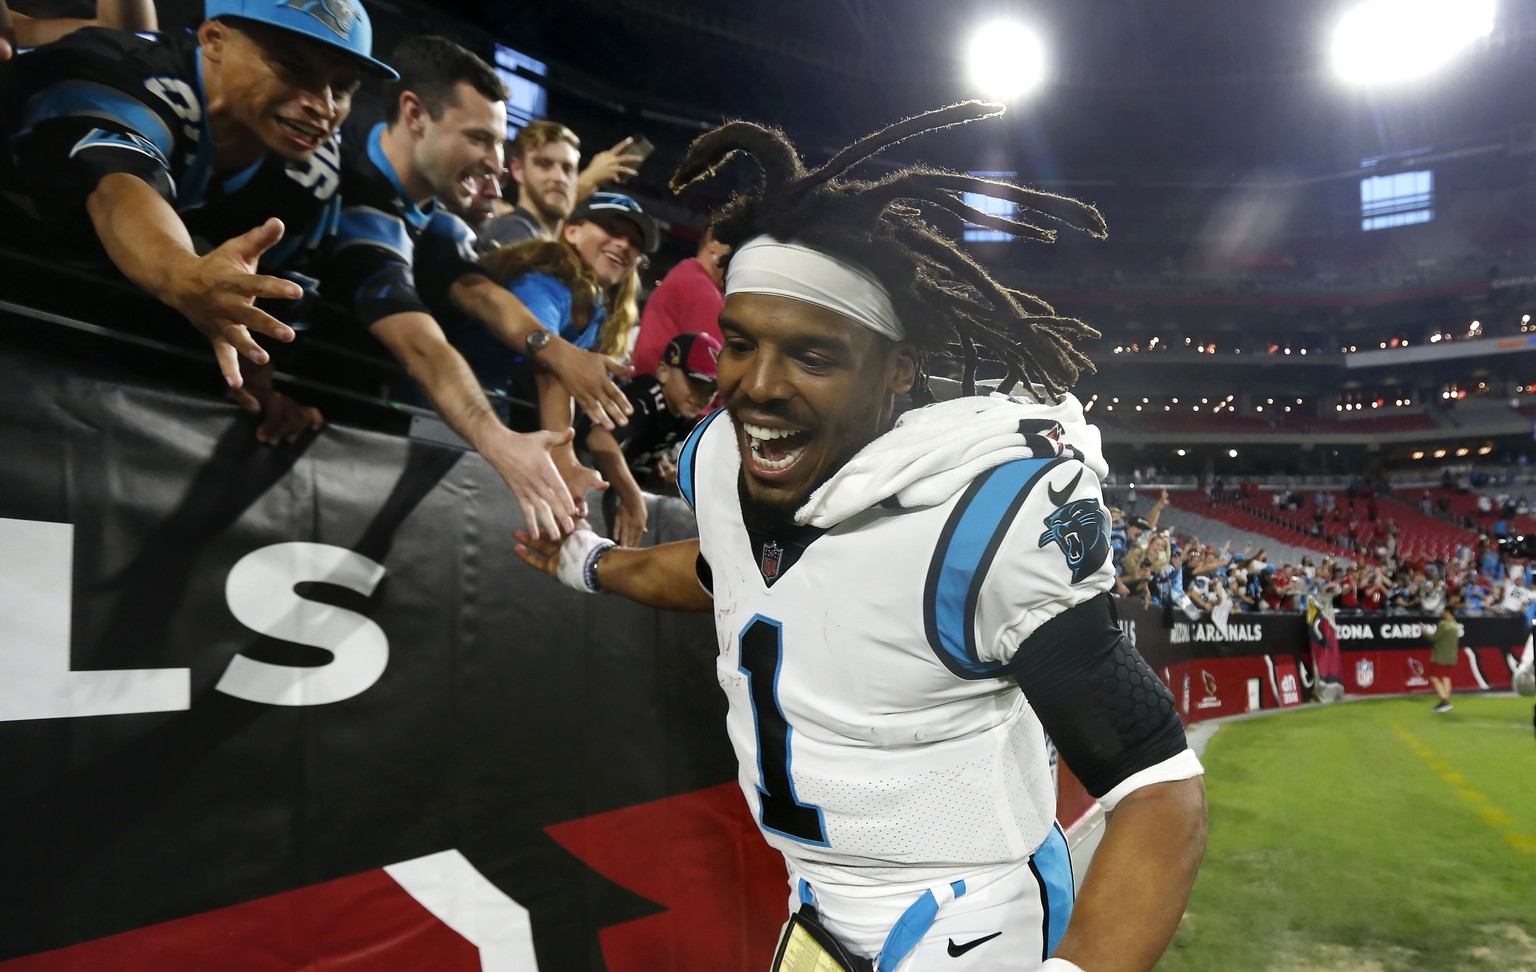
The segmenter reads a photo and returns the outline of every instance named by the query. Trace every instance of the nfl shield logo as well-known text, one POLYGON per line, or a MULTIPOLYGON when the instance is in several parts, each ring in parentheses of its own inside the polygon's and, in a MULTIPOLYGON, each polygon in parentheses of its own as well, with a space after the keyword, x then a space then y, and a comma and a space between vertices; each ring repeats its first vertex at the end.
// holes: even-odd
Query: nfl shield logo
POLYGON ((765 579, 774 579, 779 571, 782 554, 782 549, 775 541, 768 541, 763 548, 760 563, 760 570, 765 579))
POLYGON ((1372 661, 1367 659, 1357 660, 1355 678, 1357 685, 1362 688, 1367 688, 1374 684, 1374 666, 1372 661))

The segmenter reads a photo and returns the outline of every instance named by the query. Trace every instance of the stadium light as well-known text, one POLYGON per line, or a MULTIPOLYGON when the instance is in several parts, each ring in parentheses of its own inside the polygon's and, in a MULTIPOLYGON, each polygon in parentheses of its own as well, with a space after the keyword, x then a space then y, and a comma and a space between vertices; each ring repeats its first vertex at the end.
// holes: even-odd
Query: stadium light
POLYGON ((1331 52, 1332 66, 1337 76, 1346 82, 1362 85, 1394 84, 1409 81, 1434 73, 1476 40, 1493 32, 1495 0, 1364 0, 1344 13, 1334 28, 1331 52))
POLYGON ((966 57, 971 83, 983 97, 1006 102, 1017 101, 1034 92, 1046 78, 1046 52, 1044 42, 1038 33, 1021 22, 1010 20, 999 20, 985 24, 972 35, 966 49, 966 57))

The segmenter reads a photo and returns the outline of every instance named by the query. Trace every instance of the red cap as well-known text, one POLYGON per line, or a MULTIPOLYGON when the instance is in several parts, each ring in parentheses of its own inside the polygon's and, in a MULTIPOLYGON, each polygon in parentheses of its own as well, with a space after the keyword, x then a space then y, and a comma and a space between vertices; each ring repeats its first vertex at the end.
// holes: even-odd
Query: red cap
POLYGON ((662 361, 671 367, 682 369, 690 379, 714 383, 718 378, 717 361, 721 348, 720 341, 708 333, 694 332, 679 335, 671 340, 664 350, 662 361))

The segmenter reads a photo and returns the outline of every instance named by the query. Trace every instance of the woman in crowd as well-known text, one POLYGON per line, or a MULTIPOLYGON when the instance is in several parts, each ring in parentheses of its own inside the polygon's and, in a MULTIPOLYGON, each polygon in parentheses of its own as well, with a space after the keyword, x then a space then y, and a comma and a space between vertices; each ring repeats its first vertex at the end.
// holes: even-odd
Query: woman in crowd
MULTIPOLYGON (((653 252, 660 238, 654 221, 628 196, 598 191, 577 206, 556 240, 535 240, 497 249, 481 257, 480 264, 488 276, 507 287, 551 334, 558 334, 576 347, 621 359, 627 356, 631 332, 638 320, 639 270, 648 253, 653 252)), ((511 426, 532 426, 532 421, 511 410, 505 399, 538 404, 538 427, 559 430, 571 425, 570 399, 556 381, 539 381, 538 352, 543 346, 536 333, 525 349, 512 349, 482 327, 463 323, 450 329, 449 338, 460 348, 482 385, 502 399, 496 403, 511 426)))
POLYGON ((1162 573, 1168 565, 1171 553, 1168 535, 1159 532, 1149 542, 1146 550, 1147 556, 1151 561, 1151 567, 1154 575, 1162 573))

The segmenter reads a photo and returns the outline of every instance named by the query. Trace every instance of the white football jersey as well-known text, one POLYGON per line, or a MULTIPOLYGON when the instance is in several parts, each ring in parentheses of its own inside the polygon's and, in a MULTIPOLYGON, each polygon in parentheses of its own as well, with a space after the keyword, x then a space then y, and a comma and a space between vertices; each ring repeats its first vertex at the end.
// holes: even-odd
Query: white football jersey
POLYGON ((1049 836, 1054 819, 1055 797, 1044 730, 1005 667, 1020 644, 1047 619, 1112 587, 1108 518, 1097 477, 1082 461, 1062 455, 1011 460, 979 474, 959 493, 936 505, 902 511, 877 504, 817 536, 793 562, 755 550, 744 526, 737 486, 741 463, 732 421, 720 410, 700 424, 682 453, 679 482, 698 515, 701 551, 710 568, 719 646, 717 676, 729 699, 728 730, 739 761, 739 782, 766 838, 806 876, 827 884, 926 883, 960 871, 1024 860, 1049 836))

